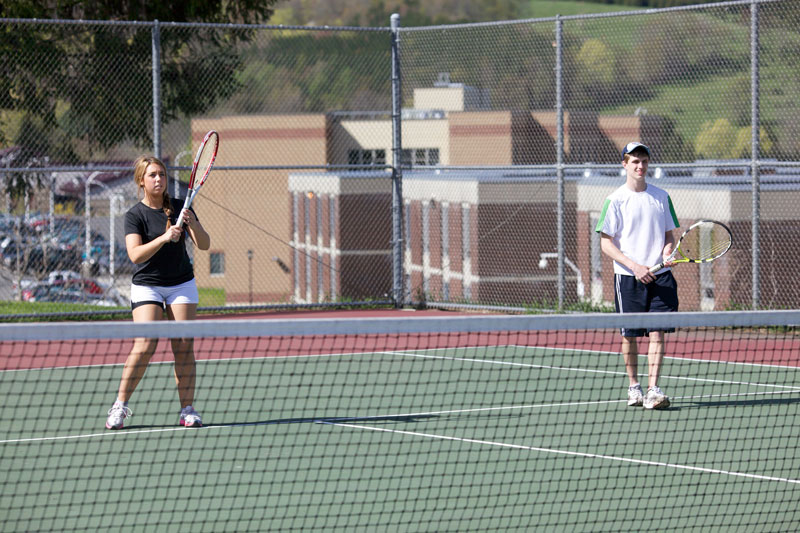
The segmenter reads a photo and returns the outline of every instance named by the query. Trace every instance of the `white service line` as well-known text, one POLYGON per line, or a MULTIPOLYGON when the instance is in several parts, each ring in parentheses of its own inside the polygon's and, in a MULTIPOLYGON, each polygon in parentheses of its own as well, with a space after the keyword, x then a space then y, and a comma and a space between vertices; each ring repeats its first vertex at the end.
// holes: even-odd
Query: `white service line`
MULTIPOLYGON (((487 359, 466 358, 450 356, 441 356, 426 354, 419 354, 412 352, 397 351, 393 352, 382 352, 388 354, 401 355, 405 357, 411 357, 450 360, 455 361, 531 368, 555 370, 571 372, 616 375, 627 375, 625 372, 593 369, 578 367, 566 367, 526 363, 520 363, 487 359)), ((699 378, 678 376, 662 375, 660 379, 671 379, 681 381, 688 381, 709 383, 731 385, 740 385, 762 387, 770 387, 800 391, 800 386, 769 384, 715 379, 707 378, 699 378)))
MULTIPOLYGON (((605 400, 505 406, 407 413, 365 416, 359 417, 330 417, 318 419, 309 418, 296 420, 299 422, 313 422, 319 424, 336 424, 355 421, 369 421, 391 419, 438 416, 443 415, 476 413, 483 412, 578 406, 611 404, 626 402, 623 400, 605 400)), ((154 429, 105 431, 100 433, 54 436, 56 437, 38 437, 0 440, 0 444, 25 443, 71 440, 88 438, 123 437, 139 434, 182 431, 206 431, 214 429, 268 425, 288 422, 265 421, 267 422, 249 422, 233 424, 214 424, 197 428, 187 428, 180 426, 154 429)), ((728 398, 744 396, 756 396, 786 394, 794 394, 794 389, 784 391, 771 391, 729 394, 701 395, 682 397, 674 397, 673 400, 692 399, 728 398)))
POLYGON ((779 482, 794 484, 800 484, 800 480, 796 479, 752 474, 734 471, 655 461, 651 461, 622 457, 538 447, 475 439, 400 430, 334 422, 319 422, 327 425, 382 432, 392 433, 432 439, 455 441, 500 447, 563 455, 637 464, 648 466, 654 466, 738 477, 764 481, 779 482))

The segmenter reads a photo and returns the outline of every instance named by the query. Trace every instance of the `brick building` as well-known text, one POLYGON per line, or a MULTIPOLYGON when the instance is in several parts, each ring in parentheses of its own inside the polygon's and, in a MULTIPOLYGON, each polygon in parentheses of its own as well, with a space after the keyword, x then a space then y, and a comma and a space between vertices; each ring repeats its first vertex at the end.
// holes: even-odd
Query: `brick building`
MULTIPOLYGON (((196 272, 199 286, 223 288, 228 302, 322 301, 340 299, 385 298, 391 291, 391 185, 388 173, 315 173, 289 169, 293 166, 363 164, 392 165, 391 120, 387 113, 340 112, 324 114, 237 116, 192 121, 192 133, 195 145, 208 129, 216 129, 222 138, 217 167, 269 165, 282 168, 271 170, 217 170, 204 190, 201 217, 213 238, 210 254, 197 254, 196 272)), ((504 171, 462 172, 444 169, 450 166, 497 166, 552 164, 555 160, 556 114, 552 111, 488 111, 485 96, 466 96, 471 89, 457 84, 415 90, 415 99, 423 104, 404 111, 402 134, 403 158, 415 168, 404 173, 405 267, 409 292, 427 297, 503 304, 555 298, 554 260, 540 270, 541 253, 556 251, 554 172, 522 174, 504 171)), ((566 160, 618 163, 620 147, 633 138, 649 142, 647 131, 657 131, 655 116, 600 117, 586 113, 564 113, 566 160)), ((567 258, 577 258, 575 176, 569 176, 567 188, 567 258)), ((568 293, 578 295, 579 274, 568 270, 568 293)))

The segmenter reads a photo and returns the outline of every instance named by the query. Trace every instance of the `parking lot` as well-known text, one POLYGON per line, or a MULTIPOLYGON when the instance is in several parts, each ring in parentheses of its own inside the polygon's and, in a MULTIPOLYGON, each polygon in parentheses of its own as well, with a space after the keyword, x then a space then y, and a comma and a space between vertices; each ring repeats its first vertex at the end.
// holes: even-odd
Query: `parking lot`
POLYGON ((80 303, 108 307, 126 306, 128 302, 126 291, 129 284, 132 268, 123 243, 118 240, 113 247, 107 236, 90 229, 88 247, 86 240, 86 227, 82 218, 74 216, 36 217, 3 216, 0 220, 0 300, 13 301, 80 303))

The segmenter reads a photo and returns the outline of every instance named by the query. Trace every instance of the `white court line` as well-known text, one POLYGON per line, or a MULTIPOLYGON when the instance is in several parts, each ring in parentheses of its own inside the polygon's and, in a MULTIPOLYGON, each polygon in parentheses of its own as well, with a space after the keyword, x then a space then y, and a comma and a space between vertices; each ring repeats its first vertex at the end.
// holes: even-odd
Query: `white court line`
POLYGON ((102 433, 98 433, 77 435, 68 435, 52 437, 47 437, 27 438, 0 440, 0 444, 25 443, 71 440, 87 438, 126 436, 137 434, 150 433, 170 432, 175 431, 195 431, 202 428, 173 427, 175 428, 165 428, 141 430, 109 430, 102 433))
MULTIPOLYGON (((302 354, 287 356, 203 359, 198 362, 227 362, 246 361, 255 359, 260 360, 279 362, 294 358, 372 355, 376 354, 457 361, 566 371, 618 375, 625 375, 625 372, 600 370, 575 367, 559 367, 555 366, 471 358, 464 358, 413 353, 413 351, 384 351, 380 352, 362 352, 311 354, 302 354)), ((619 403, 626 400, 607 400, 603 401, 574 402, 493 407, 430 412, 357 417, 358 420, 420 416, 428 416, 488 411, 535 409, 551 407, 562 407, 619 403)), ((91 434, 33 438, 0 440, 0 444, 52 441, 110 436, 123 433, 129 435, 144 433, 153 433, 182 430, 187 428, 179 427, 144 430, 129 430, 122 432, 107 432, 91 434)), ((662 379, 670 379, 732 385, 740 385, 784 389, 773 394, 786 394, 798 391, 800 387, 787 385, 780 385, 672 376, 662 376, 662 379)), ((774 393, 746 393, 673 397, 673 400, 686 399, 761 395, 774 393)), ((96 365, 86 365, 70 367, 54 367, 31 369, 15 369, 10 371, 43 370, 89 368, 111 366, 121 366, 121 364, 112 363, 96 365)), ((458 348, 436 348, 425 351, 450 350, 466 350, 486 347, 462 347, 458 348)), ((232 425, 215 425, 203 429, 244 426, 253 424, 234 424, 232 425)), ((508 346, 534 349, 543 349, 538 347, 508 345, 508 346)), ((150 364, 172 364, 172 360, 150 364)), ((353 418, 343 417, 338 420, 352 420, 353 418)), ((594 351, 584 350, 590 353, 594 351)))
MULTIPOLYGON (((616 375, 628 375, 624 372, 620 371, 612 371, 593 369, 578 367, 564 367, 526 363, 520 363, 487 359, 465 358, 449 356, 441 356, 426 354, 418 354, 411 351, 384 352, 384 353, 420 358, 450 360, 455 361, 480 363, 542 369, 558 370, 571 372, 616 375)), ((797 390, 800 391, 800 386, 780 385, 715 379, 707 378, 698 378, 678 376, 662 375, 659 379, 671 379, 681 381, 689 381, 709 383, 729 385, 739 385, 797 390)), ((455 348, 440 348, 426 351, 430 351, 455 348)))
POLYGON ((636 459, 626 457, 605 455, 523 445, 450 436, 400 430, 334 422, 320 422, 327 425, 398 434, 442 440, 455 441, 538 452, 563 455, 637 464, 648 466, 653 466, 746 478, 756 480, 800 484, 800 480, 796 479, 761 475, 711 468, 636 459))
MULTIPOLYGON (((778 368, 792 370, 800 370, 800 366, 796 365, 780 365, 765 363, 757 363, 730 361, 715 359, 710 359, 664 355, 664 359, 688 362, 698 362, 712 364, 751 366, 769 368, 778 368)), ((592 354, 612 355, 621 357, 621 352, 615 351, 585 349, 579 348, 572 348, 541 346, 513 345, 505 345, 509 347, 528 348, 540 350, 582 352, 592 354)), ((648 353, 638 353, 638 358, 647 359, 648 353)), ((442 349, 438 347, 436 350, 442 349)))
MULTIPOLYGON (((196 359, 196 363, 213 363, 228 362, 251 361, 256 360, 260 361, 281 362, 286 360, 299 358, 322 357, 351 356, 356 355, 393 353, 391 352, 333 352, 331 353, 314 354, 274 355, 266 356, 232 357, 226 358, 222 357, 203 359, 196 359)), ((110 367, 124 366, 124 362, 117 363, 108 363, 47 367, 43 367, 0 370, 0 376, 4 373, 58 370, 87 369, 110 367)), ((174 364, 173 360, 150 362, 147 366, 154 365, 174 364)))
MULTIPOLYGON (((313 357, 328 357, 381 354, 411 356, 423 358, 425 354, 416 354, 413 349, 399 351, 347 352, 334 352, 328 353, 241 357, 198 359, 198 363, 230 362, 260 360, 278 362, 289 359, 313 357)), ((622 355, 618 352, 573 348, 556 348, 545 346, 506 345, 482 346, 450 347, 421 349, 417 351, 429 352, 447 350, 468 350, 510 348, 516 348, 538 350, 555 350, 590 353, 606 355, 622 355)), ((777 368, 800 371, 800 366, 780 365, 715 360, 711 359, 699 359, 670 356, 664 356, 665 359, 672 359, 681 361, 728 365, 752 366, 770 368, 777 368)), ((0 375, 4 373, 95 368, 123 366, 124 362, 110 363, 33 368, 11 369, 0 370, 0 375)), ((570 370, 570 367, 561 367, 538 365, 527 365, 523 363, 516 363, 476 359, 469 359, 451 358, 455 360, 459 360, 544 368, 570 370)), ((575 367, 574 371, 616 374, 622 374, 618 372, 595 370, 575 367)), ((170 361, 160 361, 149 363, 153 365, 174 364, 170 361)), ((638 354, 640 358, 646 358, 648 354, 638 354)), ((720 383, 740 384, 741 383, 720 381, 720 383)), ((428 356, 432 358, 446 358, 442 356, 428 356)))
MULTIPOLYGON (((607 400, 521 405, 433 411, 410 413, 375 415, 356 417, 330 417, 319 419, 308 418, 307 421, 322 424, 336 424, 349 421, 370 421, 390 419, 439 416, 443 415, 531 409, 543 409, 547 408, 611 404, 627 402, 623 400, 607 400)), ((118 430, 87 434, 0 440, 0 444, 45 442, 50 441, 58 441, 112 436, 121 437, 139 434, 179 431, 205 431, 216 429, 270 425, 279 424, 276 421, 230 424, 216 424, 195 428, 178 427, 136 430, 118 430)), ((796 392, 792 391, 771 391, 729 394, 700 395, 681 397, 674 397, 673 400, 725 398, 787 394, 796 392)))
MULTIPOLYGON (((555 407, 585 406, 610 404, 627 402, 626 398, 617 400, 605 400, 540 404, 475 408, 408 413, 376 415, 357 417, 349 417, 318 419, 317 423, 334 423, 352 421, 364 421, 436 416, 454 414, 462 414, 497 411, 532 409, 541 409, 555 407)), ((718 398, 728 398, 752 396, 767 396, 796 393, 793 389, 786 391, 772 391, 726 394, 694 395, 671 398, 675 400, 707 399, 718 398)))

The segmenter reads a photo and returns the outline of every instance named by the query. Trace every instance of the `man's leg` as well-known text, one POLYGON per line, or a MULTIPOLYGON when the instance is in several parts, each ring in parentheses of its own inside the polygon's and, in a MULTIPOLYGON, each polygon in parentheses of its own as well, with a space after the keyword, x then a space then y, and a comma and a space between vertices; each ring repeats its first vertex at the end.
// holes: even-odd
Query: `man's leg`
POLYGON ((665 351, 665 334, 660 331, 652 331, 649 336, 650 340, 648 354, 648 388, 657 387, 660 374, 661 365, 665 351))
POLYGON ((625 364, 626 370, 629 380, 629 386, 633 386, 639 383, 638 374, 638 343, 636 337, 622 337, 622 353, 625 364))

